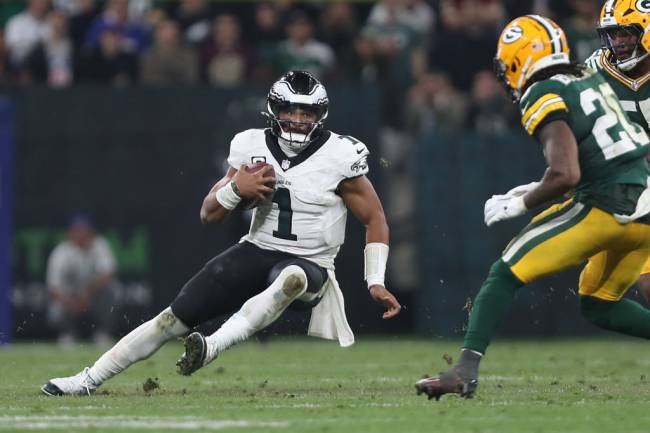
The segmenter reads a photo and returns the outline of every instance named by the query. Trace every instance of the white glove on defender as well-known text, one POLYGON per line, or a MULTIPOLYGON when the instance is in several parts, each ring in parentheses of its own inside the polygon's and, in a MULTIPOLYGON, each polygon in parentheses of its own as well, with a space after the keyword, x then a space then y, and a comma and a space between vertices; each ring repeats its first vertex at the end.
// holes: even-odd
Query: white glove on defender
POLYGON ((507 194, 503 195, 495 195, 486 201, 484 209, 484 219, 487 226, 490 226, 496 222, 516 217, 524 214, 528 210, 524 202, 523 195, 513 196, 507 194))
POLYGON ((540 183, 541 182, 531 182, 531 183, 523 185, 518 186, 508 191, 505 195, 513 197, 517 197, 522 196, 526 194, 530 191, 537 187, 540 183))

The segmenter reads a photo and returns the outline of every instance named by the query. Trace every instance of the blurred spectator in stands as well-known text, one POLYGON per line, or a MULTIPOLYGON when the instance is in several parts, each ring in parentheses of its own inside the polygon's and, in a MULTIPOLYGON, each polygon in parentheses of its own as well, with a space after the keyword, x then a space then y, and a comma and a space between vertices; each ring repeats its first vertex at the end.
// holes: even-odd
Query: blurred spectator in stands
MULTIPOLYGON (((75 57, 79 55, 85 42, 86 35, 100 11, 97 0, 75 0, 72 4, 68 4, 60 9, 65 12, 68 17, 69 34, 72 39, 75 57)), ((55 7, 61 8, 60 4, 61 0, 55 1, 55 7)))
POLYGON ((5 31, 5 36, 6 44, 9 50, 11 66, 18 70, 23 69, 25 60, 34 47, 39 43, 47 36, 48 26, 46 18, 50 5, 49 0, 28 0, 26 9, 22 12, 9 19, 5 31))
POLYGON ((481 27, 498 28, 505 19, 503 2, 500 0, 441 0, 441 13, 444 29, 452 29, 471 28, 472 24, 481 27))
MULTIPOLYGON (((63 12, 66 16, 71 17, 78 15, 86 10, 89 3, 94 3, 97 1, 79 0, 53 0, 54 8, 63 12)), ((132 19, 140 20, 145 18, 146 13, 152 8, 152 0, 127 0, 129 17, 132 19)), ((101 0, 103 4, 107 0, 101 0)))
POLYGON ((0 27, 4 28, 6 25, 9 19, 23 11, 25 8, 25 0, 2 0, 0 3, 0 27))
POLYGON ((435 11, 425 0, 382 0, 373 7, 368 18, 368 24, 374 24, 378 25, 385 24, 393 19, 398 23, 406 26, 410 28, 422 38, 425 38, 434 32, 435 16, 435 11))
POLYGON ((425 69, 424 51, 421 45, 421 40, 417 33, 410 27, 398 21, 399 3, 395 2, 385 2, 387 14, 384 22, 368 23, 362 31, 361 37, 363 42, 357 44, 357 51, 361 48, 371 52, 358 54, 365 56, 371 55, 374 61, 381 92, 381 123, 399 130, 403 128, 401 115, 405 96, 408 90, 425 69))
POLYGON ((436 38, 436 42, 429 57, 430 68, 443 70, 451 77, 456 87, 463 91, 470 91, 474 75, 482 69, 491 68, 501 23, 504 18, 504 11, 501 2, 496 0, 443 0, 441 9, 443 28, 436 38))
POLYGON ((492 135, 504 133, 510 128, 515 127, 514 105, 503 88, 496 79, 492 71, 488 70, 484 70, 477 73, 474 78, 468 111, 468 123, 471 128, 481 135, 492 135))
POLYGON ((310 18, 304 11, 294 10, 289 14, 285 28, 287 39, 277 44, 271 55, 270 61, 275 76, 279 76, 290 70, 306 70, 321 78, 325 77, 334 70, 336 60, 333 50, 329 45, 314 39, 314 26, 310 18))
POLYGON ((160 86, 167 85, 196 83, 199 77, 198 60, 197 56, 192 47, 184 46, 179 34, 178 24, 171 20, 163 20, 156 27, 153 46, 142 55, 140 65, 140 79, 143 84, 160 86))
POLYGON ((48 319, 58 332, 58 340, 60 344, 67 345, 74 343, 82 334, 92 331, 94 341, 98 344, 106 344, 110 342, 111 322, 111 313, 115 308, 115 290, 117 266, 114 255, 106 239, 96 234, 92 223, 87 215, 78 214, 71 217, 67 226, 66 239, 55 247, 48 259, 46 282, 51 299, 48 309, 48 319))
POLYGON ((267 1, 263 1, 256 6, 254 16, 254 24, 248 33, 249 42, 254 42, 259 44, 263 47, 273 46, 284 38, 284 32, 282 25, 281 18, 274 4, 267 1))
POLYGON ((46 84, 52 87, 59 88, 72 85, 74 64, 73 51, 73 44, 68 32, 68 24, 66 16, 57 9, 48 13, 48 36, 38 44, 28 55, 25 64, 25 81, 41 84, 46 84))
POLYGON ((282 27, 282 22, 279 11, 276 9, 277 4, 269 1, 262 1, 257 6, 255 10, 255 20, 256 26, 252 31, 253 33, 252 40, 264 41, 259 38, 268 38, 270 42, 278 42, 284 38, 284 30, 282 27))
POLYGON ((354 48, 355 54, 353 58, 354 62, 351 66, 353 67, 353 76, 363 82, 370 83, 374 83, 378 81, 382 65, 380 59, 376 54, 374 39, 371 35, 365 35, 362 33, 354 42, 354 48))
POLYGON ((205 42, 209 39, 211 33, 212 13, 208 0, 181 0, 177 8, 174 12, 173 17, 178 23, 183 34, 184 39, 195 46, 198 46, 205 42))
POLYGON ((84 49, 78 67, 78 74, 80 81, 91 81, 109 84, 119 87, 127 85, 135 81, 137 74, 137 58, 133 53, 125 51, 121 42, 121 34, 119 29, 113 29, 107 26, 101 34, 98 47, 84 49))
MULTIPOLYGON (((537 0, 536 6, 543 4, 541 10, 547 12, 543 15, 560 22, 563 17, 570 17, 573 13, 573 6, 571 0, 537 0)), ((600 0, 593 0, 599 10, 606 1, 600 0)), ((636 1, 638 0, 631 0, 636 1)))
POLYGON ((283 40, 285 35, 281 18, 275 3, 267 1, 262 1, 256 5, 251 22, 246 25, 247 30, 243 36, 248 43, 255 49, 255 58, 265 60, 265 62, 261 62, 256 65, 255 72, 258 77, 264 80, 271 80, 275 78, 272 67, 270 63, 274 50, 278 43, 283 40))
POLYGON ((87 5, 87 0, 52 0, 53 7, 57 10, 62 12, 68 17, 74 16, 82 12, 87 5))
MULTIPOLYGON (((152 11, 155 17, 155 11, 153 7, 154 0, 125 0, 128 5, 128 16, 129 20, 133 22, 144 23, 151 19, 152 11)), ((155 18, 152 24, 156 24, 155 18)))
POLYGON ((569 45, 572 60, 579 62, 583 62, 597 49, 601 47, 601 42, 595 27, 598 17, 600 5, 592 0, 571 0, 567 3, 573 8, 574 14, 569 18, 560 23, 566 34, 569 45))
POLYGON ((241 41, 241 26, 237 17, 230 14, 220 14, 214 20, 211 40, 203 48, 201 54, 201 61, 206 81, 212 85, 222 87, 231 87, 243 84, 251 74, 254 63, 254 50, 241 41))
POLYGON ((467 104, 465 96, 454 87, 448 75, 443 72, 430 72, 423 75, 409 91, 405 112, 409 132, 415 138, 428 135, 434 132, 455 132, 461 130, 465 123, 465 115, 467 104))
POLYGON ((516 17, 532 13, 541 13, 534 9, 534 4, 540 0, 504 0, 502 1, 505 14, 505 21, 508 22, 516 17))
POLYGON ((358 62, 356 58, 357 54, 355 51, 354 44, 360 29, 353 7, 347 2, 340 1, 328 3, 323 12, 320 19, 319 38, 333 49, 337 63, 337 69, 338 75, 347 78, 352 78, 358 75, 358 62))
POLYGON ((118 36, 118 41, 122 48, 125 52, 138 54, 144 51, 149 45, 149 30, 147 26, 143 21, 134 19, 135 20, 129 20, 129 0, 108 0, 104 12, 94 20, 86 36, 86 45, 91 48, 96 48, 101 44, 101 40, 104 34, 104 30, 109 29, 118 36))
POLYGON ((10 86, 12 77, 11 77, 9 65, 9 53, 5 42, 5 38, 4 29, 0 28, 0 88, 4 88, 10 86))

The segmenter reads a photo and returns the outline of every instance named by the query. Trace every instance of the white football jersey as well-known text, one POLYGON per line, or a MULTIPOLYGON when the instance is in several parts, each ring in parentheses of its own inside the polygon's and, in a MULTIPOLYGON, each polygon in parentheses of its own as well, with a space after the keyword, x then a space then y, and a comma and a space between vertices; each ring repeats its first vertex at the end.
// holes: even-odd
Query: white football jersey
POLYGON ((313 261, 323 267, 333 269, 335 256, 344 241, 347 209, 337 192, 337 188, 341 181, 369 173, 367 159, 369 152, 364 144, 352 137, 325 131, 298 155, 290 158, 283 153, 270 129, 249 129, 238 134, 232 139, 228 161, 229 165, 238 170, 242 164, 265 162, 273 165, 277 180, 275 193, 260 204, 254 210, 249 233, 241 238, 265 249, 282 251, 313 261))

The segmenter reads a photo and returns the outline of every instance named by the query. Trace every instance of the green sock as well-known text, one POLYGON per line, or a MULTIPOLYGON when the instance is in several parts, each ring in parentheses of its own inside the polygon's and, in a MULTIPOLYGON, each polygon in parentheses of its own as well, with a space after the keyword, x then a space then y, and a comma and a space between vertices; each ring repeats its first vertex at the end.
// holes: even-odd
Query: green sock
POLYGON ((602 328, 632 336, 650 339, 650 311, 638 303, 627 299, 622 299, 618 301, 606 301, 588 296, 581 296, 580 301, 581 312, 586 319, 598 326, 602 328))
POLYGON ((500 259, 492 265, 487 277, 474 301, 469 321, 468 329, 465 335, 463 347, 484 354, 492 336, 508 311, 513 300, 515 292, 524 284, 514 276, 504 261, 500 259))

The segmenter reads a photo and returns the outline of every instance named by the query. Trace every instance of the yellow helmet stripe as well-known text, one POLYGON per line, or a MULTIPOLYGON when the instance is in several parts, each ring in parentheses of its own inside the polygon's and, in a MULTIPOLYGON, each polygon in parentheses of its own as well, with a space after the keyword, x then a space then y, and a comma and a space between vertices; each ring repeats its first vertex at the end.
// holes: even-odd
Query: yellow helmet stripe
POLYGON ((562 41, 560 37, 556 36, 556 32, 552 24, 545 18, 539 15, 532 15, 527 15, 527 16, 540 24, 546 31, 548 35, 549 39, 553 45, 553 54, 560 53, 562 52, 562 41))

